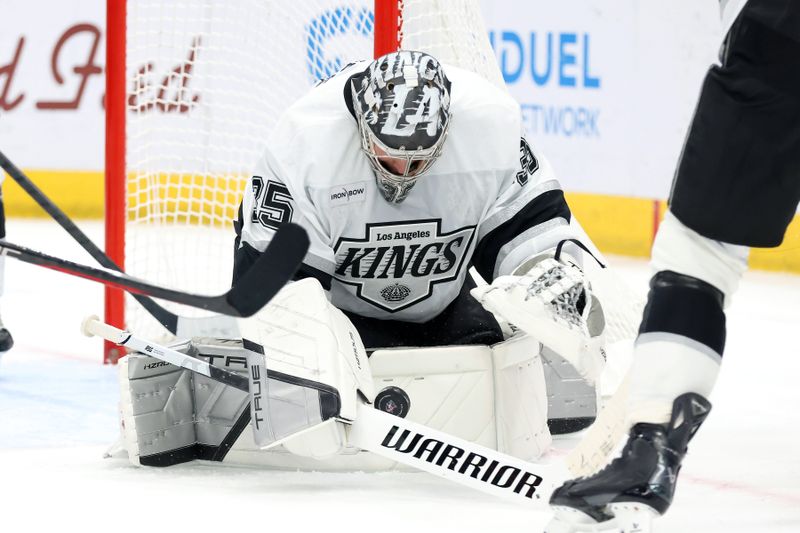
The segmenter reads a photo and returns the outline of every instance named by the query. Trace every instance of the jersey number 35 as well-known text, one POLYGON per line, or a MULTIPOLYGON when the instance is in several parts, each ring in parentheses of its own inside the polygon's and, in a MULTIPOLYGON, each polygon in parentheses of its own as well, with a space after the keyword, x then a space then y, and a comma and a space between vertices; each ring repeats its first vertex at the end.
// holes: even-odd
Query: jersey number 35
POLYGON ((254 206, 252 214, 252 222, 257 222, 267 228, 276 229, 282 224, 291 221, 293 212, 292 197, 287 187, 281 183, 269 180, 265 181, 261 176, 253 176, 252 181, 254 200, 254 206))

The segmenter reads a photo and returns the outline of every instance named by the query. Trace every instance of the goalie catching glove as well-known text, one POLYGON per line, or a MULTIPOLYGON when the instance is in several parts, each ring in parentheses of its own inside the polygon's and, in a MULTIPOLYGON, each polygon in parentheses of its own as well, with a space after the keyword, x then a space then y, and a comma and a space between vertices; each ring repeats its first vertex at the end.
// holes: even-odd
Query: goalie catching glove
POLYGON ((581 268, 564 254, 544 254, 528 260, 511 275, 497 277, 490 285, 477 286, 470 292, 487 310, 527 333, 566 359, 588 383, 595 384, 605 364, 604 339, 605 320, 599 300, 594 296, 581 268))

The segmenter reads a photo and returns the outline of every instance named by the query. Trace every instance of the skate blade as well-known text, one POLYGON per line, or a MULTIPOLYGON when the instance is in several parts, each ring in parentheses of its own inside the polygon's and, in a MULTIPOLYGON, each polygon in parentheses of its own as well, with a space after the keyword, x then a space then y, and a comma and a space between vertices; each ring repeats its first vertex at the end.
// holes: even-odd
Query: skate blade
POLYGON ((652 533, 652 520, 659 516, 658 512, 648 506, 636 503, 616 503, 606 506, 606 512, 613 517, 600 523, 583 512, 573 508, 561 506, 553 506, 554 516, 545 528, 545 533, 652 533))

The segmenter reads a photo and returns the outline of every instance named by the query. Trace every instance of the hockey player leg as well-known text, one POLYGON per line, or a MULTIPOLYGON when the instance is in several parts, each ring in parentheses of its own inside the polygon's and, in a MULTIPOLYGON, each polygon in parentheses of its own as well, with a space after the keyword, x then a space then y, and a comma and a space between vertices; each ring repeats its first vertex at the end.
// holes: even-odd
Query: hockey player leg
POLYGON ((706 238, 682 224, 672 213, 668 211, 653 247, 652 264, 656 273, 651 280, 648 300, 635 346, 628 403, 628 423, 645 422, 664 423, 669 420, 673 400, 682 394, 692 392, 708 398, 717 379, 725 344, 726 328, 724 308, 730 301, 747 266, 748 248, 722 243, 706 238))
POLYGON ((725 244, 705 238, 680 223, 674 215, 668 213, 653 247, 653 265, 658 272, 653 279, 635 350, 628 395, 626 425, 631 428, 621 455, 596 474, 568 482, 554 492, 550 503, 557 510, 557 522, 567 522, 572 518, 584 523, 587 517, 600 523, 597 527, 617 528, 620 512, 635 520, 637 515, 648 517, 663 514, 671 504, 678 473, 689 442, 712 407, 706 398, 711 392, 718 373, 725 342, 725 326, 724 303, 730 299, 746 266, 746 249, 725 244))
MULTIPOLYGON (((190 371, 191 375, 205 376, 229 389, 250 393, 251 417, 255 440, 267 448, 280 444, 293 451, 320 458, 337 452, 350 442, 356 447, 488 493, 517 500, 539 507, 544 507, 557 479, 563 475, 561 468, 530 463, 416 423, 374 409, 371 405, 371 388, 367 380, 348 374, 351 364, 358 366, 361 374, 366 367, 359 363, 360 356, 350 361, 342 358, 343 364, 338 367, 323 362, 331 357, 316 358, 313 354, 305 361, 282 357, 295 371, 289 376, 278 370, 267 371, 264 356, 267 345, 244 339, 241 343, 249 345, 239 352, 247 355, 250 384, 241 384, 237 374, 211 366, 199 358, 145 341, 135 336, 88 318, 84 323, 84 332, 101 335, 123 345, 135 345, 163 360, 170 361, 190 371), (322 381, 315 381, 303 376, 304 370, 327 380, 340 372, 344 377, 338 389, 322 381), (343 432, 336 423, 347 427, 343 432)), ((300 315, 291 311, 284 316, 260 321, 261 325, 272 324, 276 338, 265 339, 270 333, 258 335, 260 341, 269 340, 270 352, 282 343, 278 340, 303 321, 292 322, 286 318, 300 315)), ((161 429, 152 432, 154 441, 160 439, 171 424, 160 423, 161 429)), ((175 448, 174 443, 164 456, 179 455, 185 447, 175 448)), ((139 430, 135 429, 135 445, 140 446, 139 430)), ((251 335, 263 329, 250 330, 245 326, 241 329, 251 335)), ((163 395, 163 390, 156 387, 151 396, 163 395)), ((348 333, 347 338, 352 349, 354 339, 348 333)), ((509 363, 508 358, 500 357, 499 362, 509 363)), ((141 449, 137 449, 136 457, 141 457, 141 449)), ((134 422, 134 428, 144 428, 134 422)), ((179 387, 166 386, 174 391, 179 387)), ((284 343, 283 348, 294 349, 284 343)), ((135 464, 146 464, 139 459, 135 464)))
MULTIPOLYGON (((2 318, 0 318, 0 357, 12 348, 14 344, 13 338, 10 332, 3 323, 2 318)), ((0 295, 2 295, 5 269, 5 257, 0 256, 0 295)))

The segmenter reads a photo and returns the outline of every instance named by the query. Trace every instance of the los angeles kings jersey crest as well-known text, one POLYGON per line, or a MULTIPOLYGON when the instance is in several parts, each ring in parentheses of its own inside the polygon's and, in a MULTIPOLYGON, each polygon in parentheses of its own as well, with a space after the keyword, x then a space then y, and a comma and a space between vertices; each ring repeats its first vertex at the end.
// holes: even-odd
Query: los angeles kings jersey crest
POLYGON ((458 277, 474 239, 475 226, 469 226, 449 232, 441 232, 441 220, 422 220, 395 223, 367 224, 365 237, 361 239, 340 238, 334 248, 336 263, 334 278, 340 282, 355 287, 357 296, 377 307, 391 313, 404 309, 430 297, 435 284, 453 281, 458 277))

